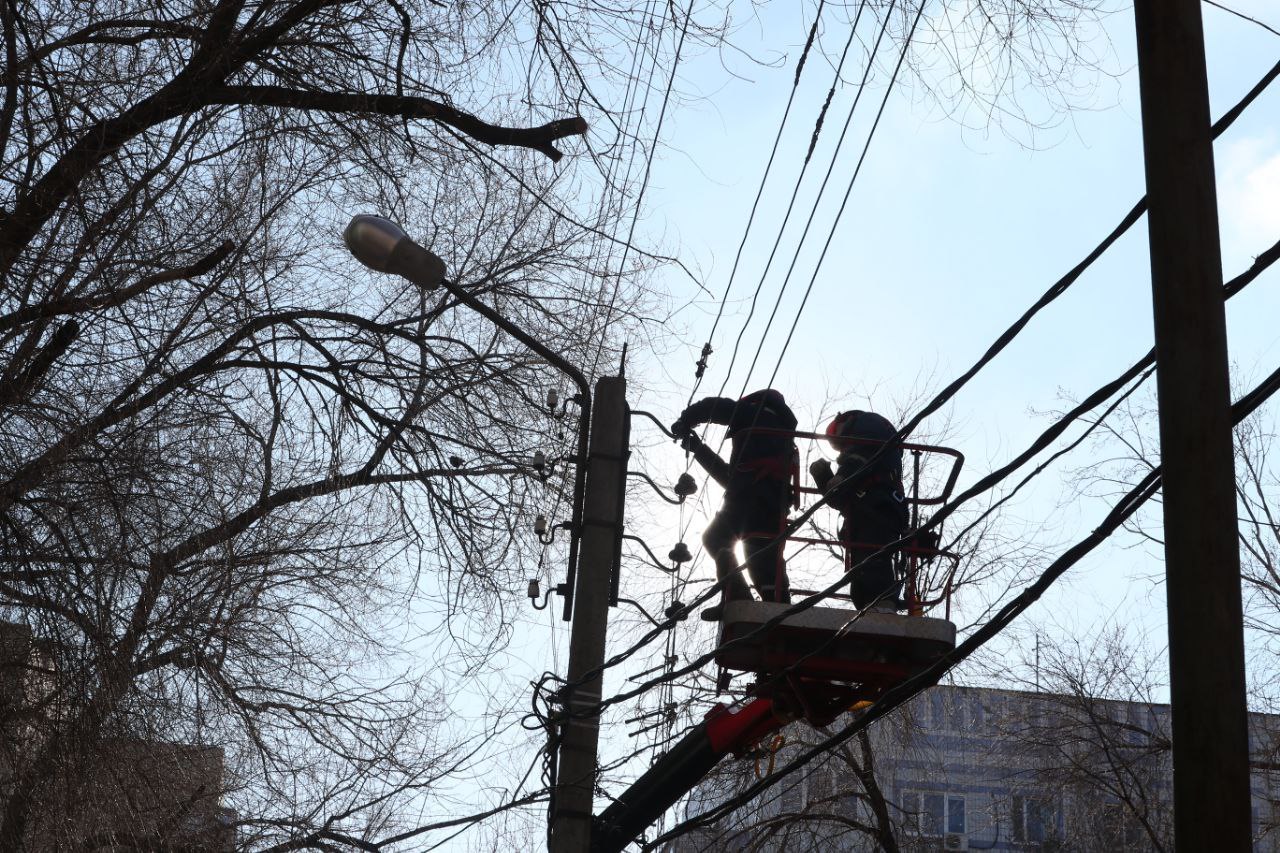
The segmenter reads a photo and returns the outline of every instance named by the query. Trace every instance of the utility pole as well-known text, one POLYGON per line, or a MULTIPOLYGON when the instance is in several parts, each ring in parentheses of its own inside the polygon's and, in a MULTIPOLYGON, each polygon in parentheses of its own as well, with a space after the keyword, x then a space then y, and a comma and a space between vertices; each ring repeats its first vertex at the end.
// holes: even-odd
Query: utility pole
POLYGON ((601 698, 603 676, 598 672, 581 684, 576 683, 603 664, 613 564, 617 558, 622 526, 629 417, 625 397, 625 378, 605 376, 596 382, 594 411, 591 427, 579 560, 574 596, 567 680, 571 686, 562 695, 565 717, 561 726, 555 799, 551 820, 550 853, 587 853, 590 847, 599 734, 599 714, 595 710, 601 698))
POLYGON ((1251 851, 1252 843, 1243 632, 1226 330, 1204 42, 1199 0, 1135 0, 1135 14, 1147 189, 1161 448, 1173 744, 1175 844, 1178 851, 1251 851))
POLYGON ((578 369, 525 330, 447 278, 443 260, 411 239, 398 224, 378 216, 355 215, 344 231, 344 240, 356 260, 377 271, 399 275, 429 291, 442 286, 454 297, 504 330, 570 377, 578 385, 581 416, 572 515, 565 617, 572 605, 570 653, 566 688, 561 695, 565 717, 561 729, 550 847, 553 853, 587 853, 590 846, 599 733, 599 714, 594 710, 601 700, 602 676, 598 674, 583 682, 584 675, 602 667, 605 649, 608 609, 617 596, 630 424, 623 377, 604 377, 596 382, 597 406, 593 414, 589 383, 578 369))

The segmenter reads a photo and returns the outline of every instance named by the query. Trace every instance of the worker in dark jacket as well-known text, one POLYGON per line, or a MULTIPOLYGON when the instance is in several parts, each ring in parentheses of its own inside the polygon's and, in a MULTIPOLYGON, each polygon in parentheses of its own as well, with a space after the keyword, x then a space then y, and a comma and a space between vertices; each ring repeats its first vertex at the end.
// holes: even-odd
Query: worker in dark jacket
POLYGON ((906 535, 910 517, 902 491, 902 448, 888 443, 896 436, 896 429, 886 418, 871 412, 853 410, 839 413, 826 428, 828 440, 839 453, 836 471, 825 458, 811 463, 810 470, 814 482, 843 517, 839 538, 846 544, 846 569, 860 565, 851 578, 853 603, 860 609, 873 605, 879 610, 892 611, 898 609, 899 597, 891 553, 870 558, 876 551, 906 535))
MULTIPOLYGON (((718 577, 724 581, 722 600, 751 599, 750 591, 739 570, 734 551, 737 541, 743 541, 747 568, 756 587, 765 601, 790 602, 790 596, 783 555, 783 540, 787 515, 795 496, 791 481, 798 463, 792 434, 798 422, 779 391, 767 388, 736 400, 711 396, 689 406, 672 426, 672 432, 724 489, 723 505, 702 536, 704 545, 715 561, 718 577), (727 463, 697 438, 692 429, 703 422, 727 425, 732 451, 727 463)), ((701 617, 712 622, 721 619, 722 605, 705 610, 701 617)))

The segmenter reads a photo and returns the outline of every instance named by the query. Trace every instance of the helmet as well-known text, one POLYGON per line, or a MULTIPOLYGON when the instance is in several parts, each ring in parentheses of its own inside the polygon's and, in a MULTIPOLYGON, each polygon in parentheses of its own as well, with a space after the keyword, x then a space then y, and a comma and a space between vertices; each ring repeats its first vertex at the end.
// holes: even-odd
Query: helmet
POLYGON ((838 452, 843 452, 850 447, 851 443, 843 438, 845 425, 855 420, 863 413, 858 410, 850 410, 838 413, 830 422, 825 429, 829 444, 838 452))

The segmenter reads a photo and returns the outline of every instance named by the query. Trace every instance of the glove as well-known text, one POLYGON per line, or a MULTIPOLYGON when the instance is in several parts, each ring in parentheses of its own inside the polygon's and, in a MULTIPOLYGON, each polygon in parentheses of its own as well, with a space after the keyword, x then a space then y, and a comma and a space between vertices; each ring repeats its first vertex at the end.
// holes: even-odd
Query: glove
POLYGON ((834 476, 831 464, 827 459, 818 459, 809 464, 809 471, 813 480, 820 488, 825 486, 834 476))
POLYGON ((678 419, 671 424, 671 433, 677 438, 681 438, 692 434, 692 427, 682 419, 678 419))

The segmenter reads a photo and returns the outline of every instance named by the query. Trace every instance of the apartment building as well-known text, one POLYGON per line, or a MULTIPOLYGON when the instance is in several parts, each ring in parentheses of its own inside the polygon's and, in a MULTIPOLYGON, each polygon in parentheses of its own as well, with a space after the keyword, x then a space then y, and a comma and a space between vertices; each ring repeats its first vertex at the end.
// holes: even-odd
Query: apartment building
MULTIPOLYGON (((1168 705, 1024 691, 941 685, 924 693, 896 714, 873 727, 865 742, 855 738, 804 774, 795 774, 711 828, 690 834, 670 844, 668 850, 850 851, 879 850, 876 836, 886 822, 902 851, 983 850, 1010 851, 1147 851, 1166 844, 1172 836, 1170 726, 1168 705)), ((1251 714, 1255 851, 1280 851, 1280 761, 1280 715, 1251 714)), ((739 792, 823 735, 803 725, 793 725, 784 732, 787 742, 774 753, 725 763, 694 792, 684 807, 685 816, 697 814, 739 792)))
POLYGON ((110 850, 179 849, 200 853, 221 853, 235 848, 234 813, 220 804, 224 788, 224 757, 221 748, 125 737, 99 739, 53 755, 41 751, 51 730, 67 723, 75 709, 69 707, 57 689, 56 650, 33 635, 28 626, 0 622, 0 805, 12 795, 16 776, 40 761, 51 768, 35 791, 37 803, 26 831, 28 850, 38 853, 76 849, 110 850))

